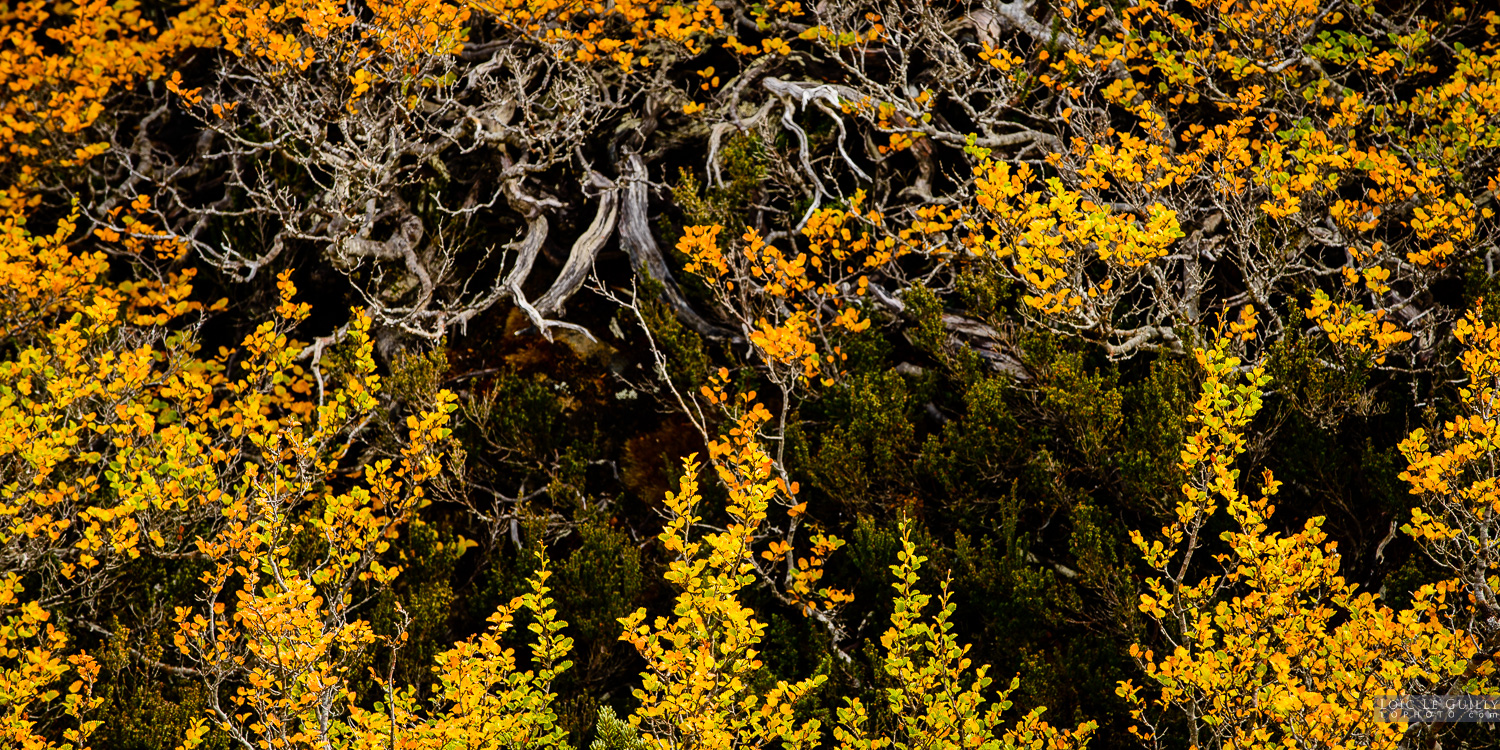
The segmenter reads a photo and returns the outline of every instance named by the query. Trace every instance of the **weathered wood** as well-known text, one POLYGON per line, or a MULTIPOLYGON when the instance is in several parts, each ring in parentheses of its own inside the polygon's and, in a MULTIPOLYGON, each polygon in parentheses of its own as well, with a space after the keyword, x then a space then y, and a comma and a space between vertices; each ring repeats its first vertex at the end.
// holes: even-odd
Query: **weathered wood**
POLYGON ((619 234, 622 247, 630 256, 633 269, 637 275, 647 274, 662 285, 664 297, 682 321, 701 335, 714 339, 730 338, 729 333, 703 319, 684 298, 652 234, 648 221, 649 194, 647 188, 647 173, 644 161, 638 153, 628 152, 619 171, 622 195, 619 234))
POLYGON ((517 247, 517 257, 510 272, 505 278, 504 286, 513 293, 521 288, 527 279, 544 243, 550 232, 550 223, 544 214, 539 214, 527 220, 527 233, 517 247))
MULTIPOLYGON (((598 253, 605 245, 614 231, 617 222, 619 199, 619 190, 600 175, 593 173, 595 185, 609 185, 600 195, 600 201, 594 219, 586 231, 574 242, 563 268, 550 288, 535 304, 536 311, 542 316, 555 315, 562 307, 582 286, 591 270, 598 253)), ((518 300, 520 294, 513 292, 518 300)))

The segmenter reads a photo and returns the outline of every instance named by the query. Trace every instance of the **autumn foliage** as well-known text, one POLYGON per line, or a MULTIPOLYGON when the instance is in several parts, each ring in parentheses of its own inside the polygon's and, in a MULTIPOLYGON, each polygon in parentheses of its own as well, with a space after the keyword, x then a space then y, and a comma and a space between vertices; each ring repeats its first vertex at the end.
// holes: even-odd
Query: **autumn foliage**
POLYGON ((689 750, 1019 748, 1380 748, 1496 745, 1487 726, 1379 721, 1377 700, 1390 695, 1495 695, 1500 644, 1500 319, 1495 198, 1500 182, 1500 16, 1481 3, 1268 0, 1002 3, 485 0, 6 0, 0 7, 0 747, 28 750, 298 748, 689 750))

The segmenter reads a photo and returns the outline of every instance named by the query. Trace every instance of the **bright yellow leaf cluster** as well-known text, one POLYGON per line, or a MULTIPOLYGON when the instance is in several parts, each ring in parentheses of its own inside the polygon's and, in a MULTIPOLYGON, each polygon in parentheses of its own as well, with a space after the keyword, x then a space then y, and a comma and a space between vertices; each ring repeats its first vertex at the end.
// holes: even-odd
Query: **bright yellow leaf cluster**
POLYGON ((108 266, 102 253, 76 254, 65 243, 75 228, 66 220, 49 236, 33 237, 12 218, 0 223, 0 314, 10 340, 21 348, 0 367, 0 457, 8 479, 0 489, 0 544, 12 555, 55 567, 54 572, 69 580, 81 573, 107 572, 107 556, 138 557, 143 544, 181 549, 180 524, 202 510, 216 482, 214 463, 236 460, 222 448, 210 450, 212 430, 243 430, 247 417, 262 423, 264 412, 286 398, 257 392, 252 401, 213 406, 213 390, 224 383, 224 360, 198 361, 190 334, 165 328, 201 313, 203 306, 190 299, 192 272, 167 275, 162 282, 136 281, 113 285, 105 283, 108 266))
POLYGON ((1131 648, 1150 680, 1150 690, 1125 680, 1116 691, 1133 705, 1137 734, 1147 741, 1161 736, 1168 712, 1187 718, 1191 746, 1219 748, 1290 747, 1347 748, 1398 748, 1408 726, 1375 721, 1374 696, 1416 693, 1466 672, 1479 646, 1473 635, 1450 629, 1445 620, 1454 584, 1429 585, 1416 592, 1411 608, 1395 612, 1339 576, 1339 556, 1315 517, 1289 536, 1268 529, 1278 484, 1269 471, 1261 477, 1262 496, 1254 500, 1240 493, 1236 457, 1245 451, 1244 431, 1259 409, 1266 378, 1260 366, 1247 367, 1229 351, 1240 337, 1221 336, 1213 349, 1194 351, 1206 377, 1192 418, 1200 427, 1184 444, 1181 468, 1188 476, 1174 521, 1149 543, 1138 531, 1132 537, 1157 577, 1150 579, 1138 606, 1158 623, 1163 653, 1137 646, 1131 648), (1220 536, 1230 551, 1214 557, 1223 573, 1202 574, 1191 565, 1206 541, 1201 534, 1222 503, 1234 525, 1220 536))
MULTIPOLYGON (((1359 351, 1373 354, 1374 361, 1378 364, 1385 362, 1385 353, 1393 347, 1411 339, 1412 335, 1398 328, 1390 322, 1383 320, 1386 314, 1384 310, 1365 311, 1361 305, 1343 301, 1335 302, 1321 289, 1313 293, 1311 307, 1306 310, 1307 317, 1316 321, 1332 343, 1351 347, 1359 351)), ((1367 272, 1367 278, 1378 278, 1377 273, 1367 272)))
MULTIPOLYGON (((356 590, 388 584, 401 570, 382 562, 392 541, 426 502, 423 484, 442 470, 441 456, 448 439, 447 418, 455 408, 453 395, 441 390, 427 410, 407 417, 407 435, 398 460, 380 459, 362 468, 363 484, 338 493, 326 484, 347 447, 347 436, 376 409, 378 387, 367 317, 359 315, 349 329, 350 364, 341 382, 280 424, 246 415, 246 451, 252 458, 231 490, 210 495, 226 522, 196 540, 197 551, 211 563, 201 577, 204 588, 201 607, 177 607, 177 648, 215 682, 231 678, 244 679, 222 707, 217 691, 208 698, 220 727, 232 736, 278 748, 323 746, 348 699, 348 673, 359 655, 377 640, 368 622, 349 616, 356 590), (317 539, 322 551, 309 563, 293 553, 292 540, 305 532, 317 539)), ((242 346, 252 356, 249 374, 275 382, 291 364, 300 348, 289 343, 273 321, 262 325, 242 346)), ((288 322, 299 322, 309 310, 293 301, 294 288, 283 276, 280 315, 288 322)))
POLYGON ((930 748, 934 750, 961 750, 969 748, 1035 748, 1039 750, 1083 750, 1096 726, 1088 722, 1075 730, 1059 730, 1042 721, 1043 708, 1033 709, 1012 726, 1006 726, 1001 716, 1011 705, 1008 697, 1020 684, 1017 677, 991 699, 984 694, 993 683, 987 664, 972 669, 968 645, 959 643, 951 621, 955 611, 946 580, 937 601, 937 610, 928 618, 923 615, 933 598, 917 589, 919 568, 926 561, 912 541, 906 521, 900 526, 902 547, 893 566, 895 596, 891 627, 881 636, 883 669, 894 685, 885 690, 885 707, 893 722, 872 732, 868 709, 857 699, 849 699, 838 712, 839 723, 833 732, 841 750, 879 750, 883 748, 930 748))
POLYGON ((74 4, 27 0, 8 4, 0 21, 0 83, 8 92, 0 108, 0 169, 7 173, 0 208, 23 200, 45 168, 75 166, 102 153, 108 145, 84 134, 105 112, 106 97, 128 89, 141 79, 162 77, 174 54, 191 46, 213 46, 215 39, 209 15, 211 0, 193 2, 173 17, 167 29, 159 29, 147 19, 137 0, 86 0, 74 4))
POLYGON ((480 750, 501 750, 505 748, 568 748, 566 734, 558 724, 551 682, 572 665, 566 658, 572 647, 572 640, 560 632, 568 623, 558 620, 546 581, 551 574, 545 556, 540 554, 540 566, 529 580, 530 590, 496 611, 489 619, 491 628, 439 655, 435 669, 438 679, 435 703, 426 714, 419 710, 415 686, 386 686, 388 706, 369 710, 351 707, 352 746, 361 750, 385 750, 396 738, 407 750, 444 750, 455 746, 480 750), (505 646, 500 637, 513 628, 516 614, 524 610, 534 618, 527 628, 535 635, 530 648, 533 669, 519 669, 514 649, 505 646))
POLYGON ((1337 344, 1374 353, 1381 363, 1414 333, 1408 302, 1481 246, 1496 226, 1484 192, 1494 176, 1474 173, 1467 160, 1485 163, 1500 137, 1500 101, 1492 82, 1500 54, 1494 22, 1479 30, 1460 5, 1440 17, 1414 17, 1397 32, 1364 36, 1349 29, 1380 27, 1380 15, 1368 6, 1333 9, 1305 0, 1142 2, 1120 7, 1084 0, 1068 0, 1054 10, 1056 45, 1027 59, 982 38, 980 63, 1048 89, 1061 108, 1059 130, 1000 137, 994 123, 970 136, 967 152, 980 163, 966 206, 965 244, 1001 261, 980 266, 1018 283, 1034 321, 1058 331, 1136 348, 1156 337, 1175 349, 1179 340, 1165 329, 1190 325, 1205 331, 1225 290, 1270 312, 1276 297, 1322 292, 1335 316, 1323 326, 1337 344), (1040 145, 1050 179, 1035 186, 1020 157, 999 171, 984 140, 1008 149, 1031 140, 1020 156, 1040 145), (1442 45, 1454 61, 1451 70, 1437 71, 1432 52, 1440 36, 1464 25, 1475 31, 1472 46, 1442 45), (1098 218, 1113 232, 1095 237, 1098 218))
POLYGON ((466 37, 465 27, 471 13, 466 4, 456 4, 442 0, 366 0, 358 11, 347 3, 330 0, 295 0, 277 4, 231 1, 217 3, 214 12, 222 33, 224 48, 234 54, 262 57, 277 66, 304 71, 319 59, 366 61, 378 55, 394 59, 431 55, 457 54, 466 37))
POLYGON ((69 640, 53 622, 50 613, 35 602, 22 600, 23 588, 14 573, 6 573, 0 580, 0 612, 11 612, 0 623, 0 744, 15 750, 82 750, 99 722, 82 719, 82 715, 102 702, 91 694, 100 667, 88 654, 63 655, 69 640), (38 733, 32 712, 60 696, 64 696, 61 704, 63 713, 76 723, 63 731, 64 744, 55 744, 38 733), (61 682, 71 672, 75 677, 68 687, 61 689, 61 682))
MULTIPOLYGON (((800 233, 807 246, 794 254, 764 241, 755 229, 746 229, 740 242, 720 247, 723 226, 687 226, 677 248, 689 258, 685 269, 707 280, 721 311, 739 323, 746 336, 773 366, 772 379, 779 384, 822 377, 829 382, 843 356, 838 347, 826 343, 833 329, 855 334, 868 328, 872 323, 852 301, 868 294, 869 275, 885 268, 911 250, 910 229, 898 237, 878 235, 884 219, 878 211, 861 211, 863 192, 855 194, 848 209, 827 207, 811 212, 800 233)), ((927 211, 922 216, 936 226, 943 220, 939 212, 927 211)))
POLYGON ((727 26, 721 10, 712 0, 696 0, 686 3, 666 2, 662 0, 622 0, 610 3, 580 3, 569 0, 471 0, 465 4, 475 11, 486 14, 501 24, 544 42, 569 59, 584 63, 607 60, 622 73, 628 74, 653 66, 652 54, 670 58, 680 51, 692 56, 701 52, 703 38, 715 35, 727 26))
POLYGON ((1146 208, 1144 220, 1095 204, 1051 177, 1045 183, 1045 190, 1035 190, 1033 172, 1026 164, 1014 172, 1007 163, 985 160, 976 170, 975 210, 968 216, 965 246, 975 257, 995 259, 1003 273, 1025 284, 1024 304, 1039 314, 1090 321, 1107 320, 1124 287, 1121 280, 1136 277, 1140 269, 1167 255, 1173 242, 1184 235, 1173 212, 1156 203, 1146 208))
POLYGON ((772 461, 755 440, 755 431, 769 416, 759 404, 747 411, 727 441, 717 441, 709 446, 716 470, 729 491, 727 528, 695 538, 702 520, 696 455, 686 458, 679 490, 666 496, 667 526, 659 537, 672 559, 664 576, 678 591, 672 617, 660 616, 648 625, 644 608, 623 619, 623 639, 631 643, 647 661, 642 687, 635 692, 642 704, 629 720, 643 731, 643 739, 655 748, 722 750, 778 745, 793 748, 814 747, 820 732, 816 719, 798 725, 792 710, 798 701, 827 678, 822 675, 795 683, 782 680, 763 693, 755 689, 764 668, 757 648, 766 628, 738 598, 738 591, 757 582, 755 545, 771 502, 782 490, 780 482, 772 478, 772 461))
MULTIPOLYGON (((392 728, 426 748, 442 748, 465 736, 477 747, 500 747, 503 738, 537 746, 561 742, 549 686, 570 646, 547 596, 545 564, 531 591, 496 614, 490 631, 440 656, 438 701, 419 712, 411 686, 389 686, 390 711, 360 711, 349 707, 349 672, 378 640, 370 625, 350 611, 358 599, 398 576, 389 548, 427 500, 422 486, 442 471, 453 396, 440 391, 426 408, 408 417, 399 455, 360 467, 361 481, 336 492, 332 483, 351 438, 380 405, 368 318, 356 312, 336 366, 326 361, 321 382, 298 364, 304 347, 289 334, 309 313, 285 274, 274 317, 213 359, 199 359, 193 333, 204 307, 193 300, 189 274, 163 276, 162 282, 110 282, 103 254, 79 254, 67 245, 75 226, 65 221, 50 236, 32 236, 11 219, 0 233, 0 315, 12 351, 0 365, 0 518, 0 551, 7 573, 0 586, 0 610, 11 612, 0 629, 0 737, 24 748, 49 748, 31 721, 30 708, 57 695, 72 723, 62 734, 77 749, 95 725, 81 716, 96 703, 89 690, 98 668, 87 654, 66 654, 67 640, 36 602, 22 600, 18 574, 56 582, 52 597, 85 596, 124 573, 128 559, 197 557, 207 563, 199 604, 177 608, 176 647, 209 688, 210 721, 239 742, 264 747, 388 746, 392 728), (522 671, 498 640, 519 608, 532 613, 534 669, 522 671), (55 686, 69 672, 76 676, 65 691, 55 686)), ((209 726, 200 720, 184 740, 185 749, 203 742, 209 726)))
POLYGON ((1455 335, 1464 346, 1460 361, 1466 381, 1460 390, 1461 412, 1443 424, 1441 435, 1429 435, 1425 428, 1415 428, 1399 447, 1410 464, 1400 477, 1409 484, 1411 493, 1424 499, 1423 506, 1413 509, 1407 531, 1423 542, 1434 558, 1458 576, 1471 596, 1483 623, 1493 619, 1500 610, 1496 594, 1500 581, 1495 565, 1497 521, 1500 517, 1500 477, 1495 460, 1500 454, 1500 417, 1496 417, 1500 390, 1500 326, 1486 321, 1477 307, 1455 324, 1455 335))

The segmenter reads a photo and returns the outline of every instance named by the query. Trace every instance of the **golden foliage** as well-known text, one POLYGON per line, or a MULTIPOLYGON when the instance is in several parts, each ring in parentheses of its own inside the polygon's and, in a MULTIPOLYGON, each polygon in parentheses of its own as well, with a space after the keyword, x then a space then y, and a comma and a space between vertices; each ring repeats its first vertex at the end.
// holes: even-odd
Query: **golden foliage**
POLYGON ((1191 746, 1233 748, 1277 746, 1336 748, 1399 747, 1408 725, 1376 721, 1375 696, 1422 693, 1465 672, 1479 645, 1472 634, 1450 629, 1443 616, 1456 589, 1450 584, 1429 585, 1416 592, 1411 607, 1396 612, 1339 575, 1339 556, 1315 517, 1289 535, 1269 530, 1278 483, 1268 470, 1261 478, 1262 495, 1254 499, 1241 494, 1236 458, 1245 451, 1245 431, 1261 406, 1262 388, 1269 382, 1260 366, 1245 364, 1231 352, 1238 336, 1221 336, 1213 348, 1194 350, 1206 379, 1190 420, 1200 425, 1184 444, 1180 468, 1188 477, 1173 520, 1153 541, 1136 531, 1132 538, 1157 577, 1148 580, 1138 606, 1158 624, 1163 653, 1139 646, 1131 647, 1150 680, 1150 690, 1125 680, 1117 691, 1132 704, 1141 739, 1160 744, 1166 722, 1151 709, 1179 712, 1187 720, 1191 746), (1205 546, 1200 534, 1222 505, 1233 526, 1221 535, 1229 552, 1213 556, 1223 573, 1202 574, 1190 564, 1205 546))
POLYGON ((648 624, 644 608, 623 619, 623 639, 631 643, 647 661, 642 687, 635 692, 641 706, 630 717, 631 724, 643 729, 643 739, 653 747, 716 750, 765 747, 779 742, 790 748, 813 747, 819 736, 819 722, 813 720, 798 724, 792 710, 798 701, 827 679, 824 674, 795 683, 782 680, 763 693, 755 689, 764 670, 757 647, 766 627, 739 599, 738 592, 757 581, 755 546, 772 499, 785 490, 772 474, 772 461, 755 440, 756 429, 770 416, 757 404, 746 410, 726 441, 716 441, 708 446, 717 474, 729 491, 727 527, 695 538, 703 519, 697 477, 700 467, 695 455, 685 459, 679 490, 666 497, 667 524, 659 538, 672 559, 663 578, 678 589, 672 617, 660 616, 648 624))
POLYGON ((922 616, 933 597, 918 591, 918 570, 927 558, 918 553, 906 522, 902 522, 898 563, 893 565, 895 597, 891 627, 881 636, 884 672, 893 682, 885 691, 886 707, 895 720, 890 732, 870 732, 868 711, 858 699, 848 699, 839 712, 839 723, 833 732, 841 750, 879 750, 886 747, 955 750, 963 748, 1030 748, 1060 750, 1085 748, 1095 727, 1091 722, 1071 731, 1060 731, 1040 719, 1045 709, 1033 709, 1012 726, 1005 726, 1000 716, 1012 706, 1007 697, 1021 684, 1016 677, 991 700, 984 695, 993 682, 986 664, 970 671, 969 646, 958 642, 952 621, 955 610, 945 581, 930 620, 922 616))
POLYGON ((690 259, 685 268, 708 282, 720 310, 738 323, 747 339, 765 356, 772 381, 785 389, 818 378, 830 385, 845 354, 829 340, 838 332, 859 333, 872 325, 856 301, 867 294, 870 274, 886 268, 910 249, 894 236, 880 237, 883 217, 878 211, 862 211, 863 192, 855 194, 847 210, 829 207, 811 211, 800 233, 808 249, 792 253, 764 241, 756 230, 747 228, 739 242, 720 247, 721 225, 687 226, 677 248, 690 259))
POLYGON ((440 750, 456 746, 484 750, 521 747, 565 749, 569 747, 553 706, 556 697, 550 683, 572 664, 566 660, 573 642, 560 631, 568 624, 557 619, 546 580, 551 575, 545 557, 539 553, 541 565, 528 582, 531 590, 497 610, 489 619, 491 628, 439 655, 435 669, 438 679, 436 704, 425 714, 419 711, 413 686, 386 685, 388 705, 369 710, 351 707, 351 746, 373 750, 397 746, 414 750, 440 750), (534 669, 519 670, 514 650, 503 645, 501 636, 513 628, 515 615, 523 609, 534 618, 527 629, 535 635, 530 648, 534 669))
POLYGON ((104 152, 108 143, 87 140, 82 134, 105 113, 105 100, 143 80, 163 77, 174 55, 188 47, 213 45, 215 39, 210 19, 212 0, 195 0, 176 14, 164 30, 147 21, 137 0, 86 0, 76 3, 57 3, 40 0, 25 0, 7 6, 0 14, 0 80, 9 93, 0 107, 0 166, 7 178, 0 205, 9 206, 26 198, 26 192, 48 167, 73 167, 104 152))
MULTIPOLYGON (((874 325, 870 300, 906 257, 982 270, 1015 286, 1032 323, 1107 342, 1112 356, 1156 340, 1181 346, 1171 326, 1200 324, 1218 308, 1245 306, 1212 347, 1193 351, 1206 376, 1178 468, 1188 477, 1174 516, 1156 536, 1132 535, 1153 575, 1139 608, 1158 624, 1160 649, 1134 648, 1151 688, 1120 684, 1147 742, 1162 742, 1161 713, 1182 713, 1196 747, 1396 747, 1407 728, 1371 721, 1372 696, 1488 679, 1490 666, 1474 659, 1499 629, 1495 396, 1500 386, 1500 329, 1473 311, 1455 326, 1466 378, 1460 413, 1436 437, 1419 428, 1402 444, 1411 491, 1425 500, 1407 527, 1458 580, 1425 587, 1399 612, 1347 581, 1318 517, 1285 534, 1271 529, 1278 481, 1267 471, 1256 499, 1242 493, 1239 462, 1269 379, 1236 354, 1291 295, 1333 344, 1383 363, 1415 339, 1407 304, 1493 237, 1493 178, 1464 171, 1470 154, 1500 146, 1500 56, 1491 15, 1478 45, 1451 49, 1453 69, 1439 72, 1424 51, 1443 22, 1427 18, 1378 40, 1344 32, 1345 12, 1312 0, 1108 4, 1063 0, 1047 41, 1022 57, 969 15, 988 98, 1018 103, 1038 85, 1071 105, 1044 114, 1062 129, 1034 161, 992 153, 1016 142, 980 120, 967 140, 939 128, 944 82, 889 94, 867 78, 809 88, 775 79, 786 126, 802 137, 802 165, 818 184, 792 105, 817 106, 836 123, 841 161, 869 180, 843 148, 844 116, 862 119, 874 133, 866 157, 909 156, 928 171, 934 141, 974 156, 972 178, 953 200, 936 200, 927 177, 894 231, 861 191, 831 207, 820 184, 793 237, 690 226, 677 246, 782 393, 783 424, 795 390, 839 377, 843 340, 874 325), (1208 528, 1226 511, 1218 573, 1204 573, 1208 528), (1204 293, 1223 277, 1242 290, 1232 303, 1204 293), (1342 254, 1330 265, 1303 252, 1313 245, 1342 254)), ((275 313, 234 348, 202 356, 195 331, 212 307, 194 298, 192 270, 175 270, 189 248, 146 220, 150 197, 105 211, 90 240, 162 273, 114 282, 106 254, 79 252, 77 211, 39 235, 24 212, 44 178, 99 157, 112 99, 151 79, 231 134, 240 100, 205 95, 169 67, 184 49, 217 45, 267 83, 332 81, 338 111, 353 116, 382 96, 403 120, 430 113, 428 92, 457 86, 456 62, 481 24, 504 30, 508 41, 577 66, 603 90, 721 46, 754 67, 815 49, 834 61, 863 60, 905 26, 870 11, 826 23, 799 2, 753 4, 729 19, 721 2, 519 0, 191 1, 160 29, 134 0, 21 1, 0 14, 0 172, 0 320, 7 349, 0 380, 0 741, 27 750, 86 747, 98 668, 33 595, 88 597, 144 557, 205 561, 200 601, 176 609, 176 648, 209 687, 210 722, 246 747, 566 747, 551 684, 571 663, 542 562, 526 593, 497 610, 487 630, 437 656, 435 699, 387 680, 380 706, 353 706, 350 678, 371 649, 402 647, 404 634, 381 639, 356 604, 401 574, 389 551, 428 502, 425 485, 443 473, 455 396, 442 390, 408 419, 399 455, 350 469, 346 454, 380 405, 369 318, 355 311, 328 372, 307 370, 294 332, 310 315, 284 272, 275 313), (520 616, 534 637, 527 669, 502 639, 520 616), (756 42, 729 34, 753 26, 756 42)), ((823 585, 823 565, 843 541, 817 532, 799 550, 794 536, 807 505, 759 437, 774 418, 752 393, 731 396, 723 369, 700 392, 732 422, 707 455, 728 494, 724 529, 707 527, 694 457, 666 504, 667 581, 678 590, 670 615, 625 617, 623 636, 648 663, 632 721, 657 748, 812 747, 822 727, 794 710, 825 678, 768 683, 758 650, 766 628, 740 596, 758 582, 806 613, 832 617, 849 594, 823 585)), ((987 698, 992 680, 956 638, 946 586, 930 619, 916 580, 923 559, 903 527, 893 623, 881 640, 891 727, 873 730, 858 700, 842 707, 834 734, 841 747, 1082 747, 1092 727, 1058 732, 1032 712, 1010 727, 1000 719, 1015 683, 987 698)), ((731 74, 694 64, 688 90, 714 98, 731 74)), ((449 133, 392 159, 440 166, 449 133)), ((674 89, 672 107, 692 116, 708 106, 674 89)), ((183 747, 200 745, 209 725, 199 722, 183 747)), ((741 85, 717 104, 738 108, 741 85)))
POLYGON ((68 639, 51 620, 51 615, 36 602, 21 600, 22 588, 14 573, 7 573, 0 581, 0 611, 13 612, 0 623, 0 742, 16 750, 80 750, 87 747, 88 737, 99 721, 82 719, 83 714, 97 706, 99 701, 91 695, 99 667, 88 654, 63 655, 68 639), (59 745, 38 734, 33 715, 43 706, 58 697, 64 695, 61 705, 62 713, 77 723, 63 730, 64 743, 59 745), (58 689, 70 671, 76 678, 64 689, 58 689))
POLYGON ((1455 324, 1455 335, 1464 347, 1459 359, 1466 381, 1459 391, 1462 407, 1460 413, 1444 423, 1440 435, 1429 435, 1425 428, 1415 428, 1399 447, 1410 464, 1400 477, 1410 485, 1410 492, 1422 498, 1423 505, 1413 509, 1410 522, 1404 529, 1423 543, 1434 559, 1457 576, 1465 592, 1473 598, 1473 628, 1488 637, 1500 630, 1500 605, 1496 598, 1498 580, 1493 560, 1496 553, 1496 516, 1500 509, 1500 481, 1494 460, 1500 448, 1495 438, 1500 427, 1495 401, 1500 391, 1500 326, 1486 321, 1477 307, 1455 324))

